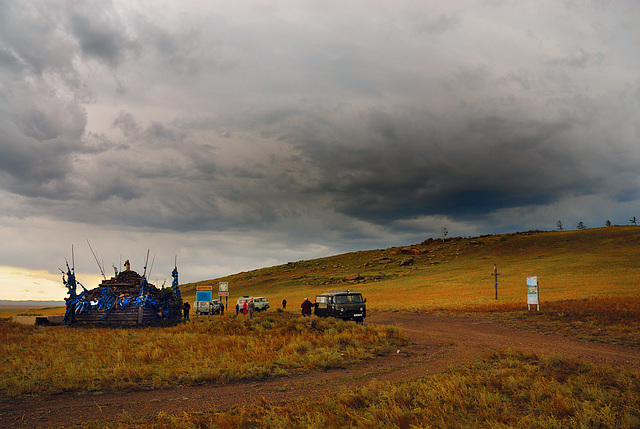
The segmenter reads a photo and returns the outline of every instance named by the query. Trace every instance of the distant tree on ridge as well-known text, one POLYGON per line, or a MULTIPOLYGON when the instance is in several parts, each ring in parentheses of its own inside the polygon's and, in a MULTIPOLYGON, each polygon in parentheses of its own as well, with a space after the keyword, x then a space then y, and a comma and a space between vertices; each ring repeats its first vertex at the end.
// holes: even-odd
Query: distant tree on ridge
POLYGON ((577 224, 577 228, 581 230, 586 229, 586 227, 582 221, 581 221, 577 224))
POLYGON ((632 224, 637 226, 637 221, 636 216, 633 216, 630 220, 630 221, 632 224))
POLYGON ((612 221, 608 220, 605 222, 605 226, 609 227, 610 225, 611 227, 611 222, 612 221))
POLYGON ((563 225, 561 221, 559 219, 557 223, 557 228, 559 231, 563 231, 563 225))

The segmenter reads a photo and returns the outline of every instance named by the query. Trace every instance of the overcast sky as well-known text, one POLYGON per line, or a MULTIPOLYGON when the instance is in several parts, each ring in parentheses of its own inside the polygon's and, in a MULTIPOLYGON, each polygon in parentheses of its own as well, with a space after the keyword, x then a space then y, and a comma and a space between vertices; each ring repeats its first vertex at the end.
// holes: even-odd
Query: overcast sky
POLYGON ((452 237, 553 228, 560 219, 569 230, 582 220, 587 227, 629 223, 630 217, 640 215, 640 11, 637 1, 502 1, 498 0, 440 1, 124 1, 0 0, 0 266, 0 299, 65 297, 58 270, 73 256, 80 281, 93 288, 100 272, 86 240, 110 273, 126 259, 141 273, 148 248, 154 263, 150 280, 169 283, 176 255, 182 282, 196 281, 272 265, 355 250, 416 243, 440 235, 444 226, 452 237))

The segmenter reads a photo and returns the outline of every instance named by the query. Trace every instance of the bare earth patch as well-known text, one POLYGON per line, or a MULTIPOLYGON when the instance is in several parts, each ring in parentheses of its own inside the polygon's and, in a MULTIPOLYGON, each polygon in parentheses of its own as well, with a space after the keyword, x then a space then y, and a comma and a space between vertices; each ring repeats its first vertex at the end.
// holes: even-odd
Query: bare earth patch
POLYGON ((113 421, 125 416, 136 418, 164 412, 172 414, 221 410, 263 401, 282 402, 301 397, 310 398, 326 396, 344 389, 354 389, 374 379, 382 381, 400 381, 425 376, 471 360, 492 349, 508 349, 577 358, 593 363, 633 369, 640 369, 640 350, 618 346, 583 342, 558 335, 547 335, 505 327, 497 322, 480 318, 443 315, 388 312, 371 312, 366 323, 397 324, 405 329, 412 342, 410 346, 389 355, 381 356, 352 367, 311 374, 272 378, 260 381, 183 387, 153 391, 88 394, 68 394, 44 396, 0 397, 0 427, 7 428, 66 426, 79 425, 93 421, 113 421))

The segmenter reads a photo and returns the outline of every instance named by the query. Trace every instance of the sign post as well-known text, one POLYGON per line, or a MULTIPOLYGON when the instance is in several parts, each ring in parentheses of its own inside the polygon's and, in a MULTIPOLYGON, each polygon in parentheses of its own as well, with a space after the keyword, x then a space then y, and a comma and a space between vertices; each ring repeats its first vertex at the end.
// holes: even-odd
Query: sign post
POLYGON ((196 286, 196 301, 203 302, 211 302, 212 298, 212 286, 208 285, 198 285, 200 286, 196 286))
POLYGON ((494 265, 494 273, 490 274, 495 278, 495 286, 494 284, 495 290, 495 298, 497 301, 498 297, 498 281, 497 281, 499 273, 497 271, 497 267, 495 263, 494 265))
POLYGON ((536 275, 531 277, 527 277, 527 305, 529 310, 532 305, 537 305, 537 311, 539 311, 539 287, 536 275))
POLYGON ((229 288, 228 282, 219 282, 219 287, 218 296, 220 297, 224 296, 225 298, 225 307, 228 312, 228 306, 229 288))

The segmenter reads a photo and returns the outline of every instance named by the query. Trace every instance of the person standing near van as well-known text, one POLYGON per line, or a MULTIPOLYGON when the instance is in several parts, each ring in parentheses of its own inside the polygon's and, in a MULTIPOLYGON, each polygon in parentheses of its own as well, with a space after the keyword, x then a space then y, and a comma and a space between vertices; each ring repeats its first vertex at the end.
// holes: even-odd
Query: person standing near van
POLYGON ((248 304, 249 315, 251 319, 252 317, 253 319, 255 308, 255 304, 253 298, 251 298, 248 304))
POLYGON ((185 321, 189 321, 190 320, 189 316, 189 312, 191 307, 188 301, 185 301, 183 307, 183 316, 185 321))
POLYGON ((313 306, 313 304, 307 299, 309 298, 305 298, 305 299, 301 305, 302 310, 302 314, 304 317, 308 317, 311 316, 311 309, 313 306))

